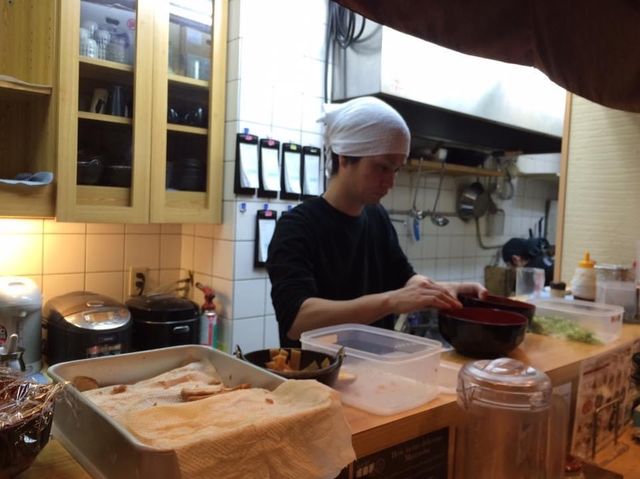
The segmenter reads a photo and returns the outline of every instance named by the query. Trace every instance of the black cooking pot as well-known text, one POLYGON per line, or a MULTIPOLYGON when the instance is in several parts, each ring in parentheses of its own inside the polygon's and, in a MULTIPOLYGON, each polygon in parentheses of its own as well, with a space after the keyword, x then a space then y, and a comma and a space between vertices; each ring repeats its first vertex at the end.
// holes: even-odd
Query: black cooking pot
POLYGON ((126 305, 131 313, 131 317, 133 321, 132 342, 133 349, 139 351, 186 344, 197 344, 199 340, 199 308, 197 304, 187 299, 171 295, 150 295, 148 296, 138 296, 127 301, 126 305))

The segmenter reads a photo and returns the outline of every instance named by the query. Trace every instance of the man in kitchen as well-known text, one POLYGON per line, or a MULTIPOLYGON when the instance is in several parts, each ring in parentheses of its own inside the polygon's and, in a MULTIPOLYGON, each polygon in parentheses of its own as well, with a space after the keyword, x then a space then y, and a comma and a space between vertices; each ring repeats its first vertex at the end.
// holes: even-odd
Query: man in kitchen
POLYGON ((281 347, 298 346, 301 333, 322 327, 345 323, 362 323, 392 329, 396 315, 429 308, 455 308, 462 307, 455 295, 464 292, 485 296, 486 290, 478 283, 438 283, 415 272, 399 245, 396 232, 385 210, 379 203, 393 186, 396 173, 404 164, 409 154, 410 133, 402 117, 390 106, 376 98, 364 97, 341 104, 326 106, 323 118, 327 172, 330 176, 326 191, 322 197, 309 199, 287 213, 278 221, 268 252, 267 268, 272 286, 271 295, 279 326, 281 347))
POLYGON ((512 238, 503 245, 502 250, 502 256, 505 264, 514 267, 526 267, 543 269, 545 273, 545 285, 549 285, 553 279, 554 267, 554 259, 546 252, 551 248, 545 240, 541 238, 531 238, 527 239, 521 238, 512 238))

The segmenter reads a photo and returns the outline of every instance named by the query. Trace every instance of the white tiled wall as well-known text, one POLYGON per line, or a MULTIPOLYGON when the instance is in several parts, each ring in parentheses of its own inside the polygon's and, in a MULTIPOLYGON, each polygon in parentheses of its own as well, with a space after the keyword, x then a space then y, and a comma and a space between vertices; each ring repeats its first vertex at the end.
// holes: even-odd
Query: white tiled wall
MULTIPOLYGON (((498 248, 482 249, 478 241, 475 221, 464 222, 457 217, 449 217, 449 224, 444 227, 434 226, 427 217, 420 222, 420 235, 417 241, 414 235, 412 221, 405 215, 392 215, 403 248, 417 272, 442 281, 483 281, 484 267, 492 262, 498 252, 498 248)), ((503 236, 487 236, 486 224, 488 216, 479 219, 482 242, 485 247, 499 246, 512 237, 527 237, 529 227, 537 234, 536 226, 539 219, 544 216, 547 200, 557 199, 557 181, 521 178, 514 179, 515 193, 512 199, 504 201, 496 200, 497 206, 505 211, 504 232, 503 236)), ((444 177, 443 188, 437 210, 444 212, 455 212, 458 192, 461 187, 475 181, 476 177, 444 177)), ((391 193, 382 201, 389 210, 410 210, 413 200, 413 193, 406 173, 401 173, 405 178, 400 177, 391 193)), ((437 189, 438 179, 432 176, 422 183, 423 187, 418 190, 416 205, 418 209, 429 210, 433 207, 437 189)))

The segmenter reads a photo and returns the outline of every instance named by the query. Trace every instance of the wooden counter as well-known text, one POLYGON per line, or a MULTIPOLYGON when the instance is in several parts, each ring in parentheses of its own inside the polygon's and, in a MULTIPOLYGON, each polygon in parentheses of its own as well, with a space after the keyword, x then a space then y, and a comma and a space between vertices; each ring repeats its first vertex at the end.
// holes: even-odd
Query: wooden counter
MULTIPOLYGON (((441 394, 438 398, 423 406, 404 413, 392 416, 376 416, 351 407, 345 407, 345 414, 353 432, 353 443, 357 456, 361 457, 439 429, 457 424, 459 419, 454 396, 441 394)), ((624 324, 620 339, 606 345, 596 346, 556 339, 533 334, 527 335, 522 345, 513 352, 510 356, 528 363, 550 375, 554 384, 569 382, 576 384, 581 361, 628 343, 640 339, 640 325, 632 325, 624 324)), ((19 477, 23 479, 82 479, 90 477, 56 440, 52 439, 44 451, 40 454, 31 468, 19 477)), ((629 457, 615 460, 616 467, 628 470, 640 471, 640 461, 637 446, 631 445, 630 451, 624 455, 629 457)), ((468 359, 454 353, 445 353, 443 359, 464 364, 468 359)), ((453 435, 449 435, 450 445, 453 441, 453 435)), ((450 455, 454 447, 449 447, 450 455)))

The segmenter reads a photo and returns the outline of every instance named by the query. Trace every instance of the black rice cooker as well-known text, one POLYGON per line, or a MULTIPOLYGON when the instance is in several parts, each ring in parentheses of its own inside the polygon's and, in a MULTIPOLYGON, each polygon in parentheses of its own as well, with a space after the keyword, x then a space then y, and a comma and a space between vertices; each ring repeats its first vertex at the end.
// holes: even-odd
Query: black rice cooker
POLYGON ((124 305, 109 297, 87 291, 76 291, 52 298, 45 305, 43 309, 42 327, 43 349, 46 362, 50 365, 65 361, 125 353, 130 351, 131 343, 131 324, 130 313, 124 305))
POLYGON ((133 349, 137 351, 187 344, 199 344, 199 308, 197 304, 187 299, 171 295, 151 295, 135 297, 125 302, 132 316, 132 339, 133 349))

